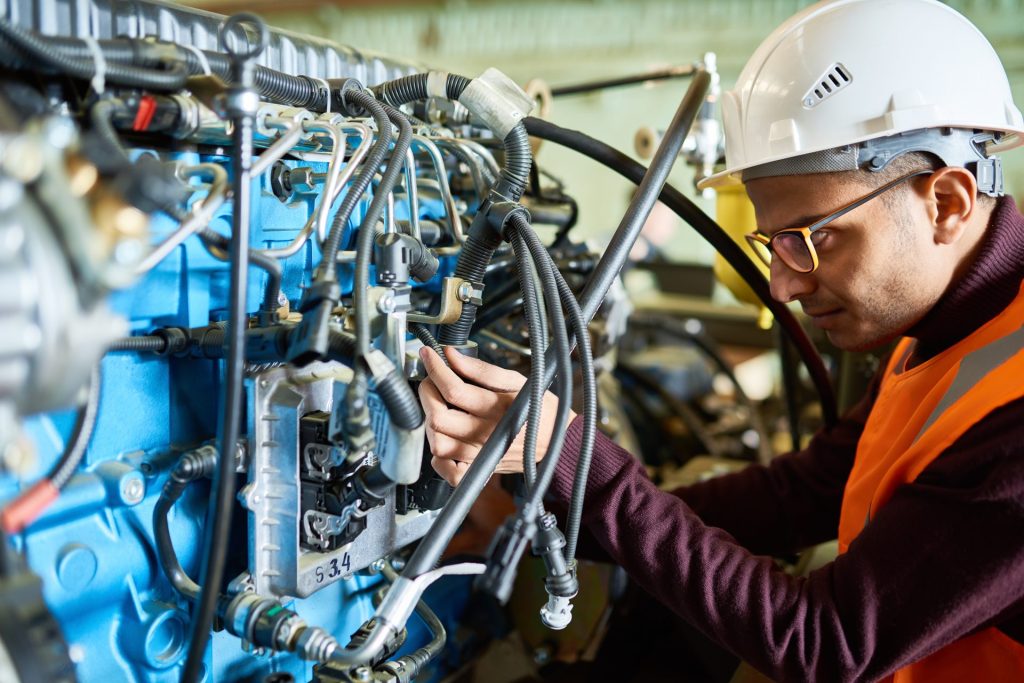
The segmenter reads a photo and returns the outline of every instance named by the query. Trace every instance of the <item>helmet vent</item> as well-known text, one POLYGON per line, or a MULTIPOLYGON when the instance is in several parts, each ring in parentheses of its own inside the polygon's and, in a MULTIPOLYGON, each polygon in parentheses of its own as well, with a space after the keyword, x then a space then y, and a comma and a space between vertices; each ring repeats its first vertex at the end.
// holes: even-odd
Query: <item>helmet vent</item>
POLYGON ((852 81, 852 75, 842 64, 836 63, 827 69, 824 73, 803 97, 803 106, 808 109, 813 108, 849 85, 852 81))

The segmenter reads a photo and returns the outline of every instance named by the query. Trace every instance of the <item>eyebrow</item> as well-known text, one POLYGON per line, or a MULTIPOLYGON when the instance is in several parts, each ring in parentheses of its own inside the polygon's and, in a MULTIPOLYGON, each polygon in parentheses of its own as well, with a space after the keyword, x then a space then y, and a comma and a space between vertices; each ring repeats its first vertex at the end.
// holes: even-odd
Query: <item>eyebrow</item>
POLYGON ((822 219, 825 215, 817 214, 819 215, 809 215, 801 217, 784 226, 778 228, 774 228, 773 232, 769 233, 759 228, 755 231, 765 237, 769 237, 775 233, 784 230, 795 228, 806 227, 822 219))

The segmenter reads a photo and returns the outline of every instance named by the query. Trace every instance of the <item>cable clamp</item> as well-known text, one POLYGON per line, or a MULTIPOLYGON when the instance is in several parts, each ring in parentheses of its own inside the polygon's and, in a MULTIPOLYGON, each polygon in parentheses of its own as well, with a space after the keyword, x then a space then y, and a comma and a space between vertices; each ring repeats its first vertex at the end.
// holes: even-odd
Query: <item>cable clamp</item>
POLYGON ((505 138, 535 106, 534 100, 509 77, 497 69, 491 68, 471 82, 459 98, 459 101, 484 122, 491 131, 501 139, 505 138))
POLYGON ((503 239, 507 239, 507 227, 512 217, 518 215, 528 224, 532 221, 529 211, 523 206, 516 202, 505 200, 501 201, 493 201, 486 209, 488 222, 500 234, 503 239))
POLYGON ((97 40, 91 36, 86 36, 82 38, 89 49, 94 61, 95 69, 95 73, 90 81, 90 85, 97 95, 102 95, 105 90, 105 77, 107 69, 107 63, 97 40))

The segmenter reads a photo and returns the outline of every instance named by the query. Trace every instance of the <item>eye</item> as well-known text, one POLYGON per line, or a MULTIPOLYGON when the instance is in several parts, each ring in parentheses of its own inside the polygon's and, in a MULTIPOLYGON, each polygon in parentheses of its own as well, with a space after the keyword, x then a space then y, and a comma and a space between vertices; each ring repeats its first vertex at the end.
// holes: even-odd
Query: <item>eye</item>
POLYGON ((812 244, 817 248, 825 244, 830 235, 830 231, 826 229, 821 229, 811 233, 809 237, 812 244))

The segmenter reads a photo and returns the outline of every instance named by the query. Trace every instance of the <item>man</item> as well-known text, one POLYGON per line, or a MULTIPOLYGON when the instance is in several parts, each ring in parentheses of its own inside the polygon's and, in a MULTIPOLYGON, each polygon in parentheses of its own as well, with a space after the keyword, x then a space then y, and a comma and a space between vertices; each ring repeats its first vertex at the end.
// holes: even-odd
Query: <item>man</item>
MULTIPOLYGON (((1024 293, 1024 221, 1011 198, 1001 196, 1001 168, 989 152, 1019 144, 1024 124, 1011 99, 1004 71, 989 43, 964 17, 933 0, 843 0, 812 6, 786 22, 761 45, 724 101, 728 170, 709 179, 710 184, 741 178, 756 208, 758 231, 748 238, 770 264, 772 296, 797 303, 840 349, 865 350, 901 339, 865 398, 833 428, 817 434, 808 448, 739 473, 671 493, 660 492, 647 479, 636 460, 607 440, 598 441, 588 488, 584 527, 635 580, 712 638, 777 680, 1024 681, 1024 293), (841 555, 804 579, 786 575, 761 554, 784 553, 837 537, 841 555)), ((450 370, 429 350, 424 355, 430 378, 421 388, 435 468, 455 484, 524 379, 519 375, 452 353, 450 370)), ((570 427, 551 492, 565 500, 570 494, 581 429, 577 419, 570 427)), ((523 449, 517 440, 498 471, 520 471, 523 449)), ((551 431, 553 397, 548 397, 543 434, 551 431)))

